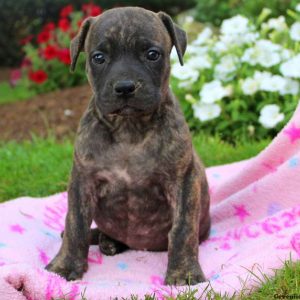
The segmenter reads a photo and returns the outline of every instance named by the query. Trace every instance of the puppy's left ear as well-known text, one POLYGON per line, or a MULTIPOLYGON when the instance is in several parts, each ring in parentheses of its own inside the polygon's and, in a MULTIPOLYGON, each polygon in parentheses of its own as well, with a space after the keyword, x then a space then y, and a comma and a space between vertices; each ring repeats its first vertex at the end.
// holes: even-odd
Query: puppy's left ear
POLYGON ((88 17, 83 23, 79 31, 76 36, 72 39, 70 47, 71 61, 70 69, 72 73, 75 69, 77 60, 79 56, 80 52, 84 50, 85 39, 86 39, 88 32, 92 23, 92 17, 88 17))
POLYGON ((183 56, 185 52, 187 45, 187 37, 186 32, 179 27, 179 26, 174 23, 169 15, 163 12, 158 12, 157 14, 165 26, 171 38, 171 40, 176 49, 179 60, 181 65, 183 65, 183 56))

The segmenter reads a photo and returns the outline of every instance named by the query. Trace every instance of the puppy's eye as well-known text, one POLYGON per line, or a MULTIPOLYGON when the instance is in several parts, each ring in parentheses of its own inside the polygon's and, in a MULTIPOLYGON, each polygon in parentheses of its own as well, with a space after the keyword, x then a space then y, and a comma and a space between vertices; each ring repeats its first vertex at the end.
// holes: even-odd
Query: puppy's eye
POLYGON ((99 52, 95 54, 94 54, 92 58, 92 61, 97 64, 101 64, 105 62, 105 57, 103 53, 99 52))
POLYGON ((160 54, 157 50, 152 49, 148 50, 148 51, 146 55, 146 58, 149 60, 154 61, 158 60, 160 56, 160 54))

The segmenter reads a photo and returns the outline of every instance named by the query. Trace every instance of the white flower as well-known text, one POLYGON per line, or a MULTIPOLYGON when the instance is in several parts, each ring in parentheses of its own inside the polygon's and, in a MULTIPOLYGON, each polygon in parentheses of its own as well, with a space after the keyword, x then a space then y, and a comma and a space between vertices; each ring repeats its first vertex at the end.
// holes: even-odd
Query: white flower
POLYGON ((186 64, 183 66, 182 67, 179 63, 175 63, 172 67, 172 71, 171 72, 173 76, 180 80, 187 81, 196 81, 199 75, 199 72, 193 68, 188 64, 186 64))
POLYGON ((220 40, 216 42, 213 47, 213 51, 217 53, 217 54, 225 52, 237 46, 243 46, 241 45, 252 43, 258 39, 259 35, 258 33, 252 32, 248 32, 248 33, 232 35, 221 35, 219 39, 220 40))
POLYGON ((285 85, 281 88, 280 93, 282 95, 288 94, 297 95, 299 92, 299 82, 295 80, 289 79, 291 78, 286 78, 285 81, 285 85))
POLYGON ((262 91, 277 92, 278 92, 283 89, 286 83, 285 78, 282 78, 284 77, 278 75, 274 75, 274 76, 267 77, 263 79, 260 83, 260 88, 262 91))
POLYGON ((223 67, 218 65, 219 66, 216 66, 214 73, 214 77, 216 80, 220 80, 224 82, 227 82, 231 80, 235 77, 235 74, 232 72, 226 72, 223 67))
POLYGON ((194 116, 198 118, 199 120, 203 121, 207 121, 215 118, 219 116, 221 112, 221 107, 217 104, 207 104, 200 102, 198 102, 192 105, 192 107, 194 112, 194 116))
POLYGON ((229 50, 230 46, 231 46, 230 44, 220 40, 221 41, 217 41, 213 47, 213 51, 218 54, 223 53, 229 50))
POLYGON ((172 47, 171 54, 170 52, 170 57, 171 61, 177 61, 178 59, 178 55, 175 47, 172 47))
POLYGON ((255 32, 248 32, 250 33, 243 34, 240 38, 240 45, 242 44, 251 43, 255 42, 259 37, 259 33, 255 32))
POLYGON ((267 40, 261 40, 257 41, 254 47, 246 49, 246 50, 243 55, 241 60, 250 64, 250 65, 254 65, 259 64, 265 67, 270 67, 277 64, 281 61, 281 53, 282 47, 267 40))
POLYGON ((294 54, 294 52, 292 50, 288 49, 283 49, 281 52, 281 57, 283 61, 286 60, 290 59, 294 54))
POLYGON ((180 81, 178 84, 178 86, 179 88, 190 89, 195 81, 190 80, 186 80, 184 81, 180 81))
POLYGON ((272 104, 271 105, 267 105, 263 107, 260 113, 259 122, 266 128, 273 128, 280 122, 284 119, 284 114, 282 113, 280 113, 280 109, 278 105, 272 104))
POLYGON ((210 56, 207 54, 202 54, 195 56, 193 56, 188 60, 186 64, 187 64, 192 68, 201 70, 202 69, 207 69, 211 68, 212 64, 212 60, 210 56))
POLYGON ((299 4, 297 4, 296 8, 295 6, 296 11, 300 12, 300 2, 299 4))
POLYGON ((216 81, 214 81, 207 83, 204 84, 200 92, 201 101, 204 103, 209 104, 213 103, 221 99, 226 96, 230 96, 230 92, 229 88, 227 88, 223 87, 220 81, 214 80, 216 81))
POLYGON ((254 75, 254 80, 256 80, 259 84, 259 89, 263 91, 275 92, 279 92, 283 90, 286 85, 286 79, 281 76, 277 75, 273 75, 269 72, 262 72, 256 71, 254 75))
POLYGON ((209 50, 207 46, 203 46, 191 44, 187 46, 186 53, 190 54, 191 55, 195 55, 206 54, 208 51, 209 50))
POLYGON ((227 19, 222 22, 221 29, 221 33, 225 35, 230 35, 243 34, 248 32, 249 30, 249 21, 247 18, 240 15, 238 15, 228 19, 227 19))
POLYGON ((295 22, 291 27, 290 31, 290 35, 291 39, 296 41, 300 41, 300 22, 295 22))
POLYGON ((184 20, 184 23, 189 24, 193 22, 194 22, 194 18, 191 16, 186 16, 184 20))
POLYGON ((193 42, 194 45, 201 45, 205 43, 212 37, 213 31, 208 27, 206 27, 197 37, 193 42))
POLYGON ((294 57, 283 63, 280 67, 280 71, 285 77, 289 77, 300 78, 300 54, 299 54, 294 57))
POLYGON ((220 62, 218 66, 221 66, 222 68, 227 70, 227 72, 232 72, 236 70, 237 69, 237 65, 239 61, 237 56, 232 55, 229 54, 222 57, 220 62))
POLYGON ((260 82, 267 78, 271 77, 273 75, 269 72, 265 72, 267 71, 262 72, 258 71, 255 71, 254 75, 254 79, 255 79, 260 82))
POLYGON ((256 93, 259 90, 260 84, 258 80, 251 78, 247 78, 243 81, 242 82, 241 87, 243 91, 244 94, 248 95, 252 95, 256 93))
POLYGON ((226 55, 222 57, 220 63, 215 67, 214 76, 217 79, 225 81, 229 81, 229 80, 233 79, 234 75, 233 72, 237 69, 237 65, 239 61, 237 57, 233 55, 226 55))
POLYGON ((223 21, 221 27, 221 34, 218 40, 213 47, 213 51, 219 54, 220 52, 222 53, 228 51, 232 48, 246 44, 252 43, 258 39, 259 35, 257 32, 254 32, 254 26, 251 26, 248 19, 240 15, 231 18, 223 21))
POLYGON ((267 23, 263 23, 262 26, 263 29, 271 29, 281 32, 279 31, 283 31, 287 29, 287 25, 284 16, 280 16, 277 18, 273 18, 269 19, 267 23))
POLYGON ((272 52, 269 53, 265 52, 261 54, 261 55, 258 59, 258 63, 262 66, 266 67, 270 67, 276 65, 281 62, 281 57, 278 53, 272 52))

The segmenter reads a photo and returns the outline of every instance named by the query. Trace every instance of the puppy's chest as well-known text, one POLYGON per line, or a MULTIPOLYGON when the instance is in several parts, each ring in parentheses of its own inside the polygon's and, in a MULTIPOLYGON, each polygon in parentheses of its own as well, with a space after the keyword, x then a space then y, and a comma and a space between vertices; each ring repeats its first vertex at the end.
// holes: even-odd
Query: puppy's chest
POLYGON ((141 162, 141 163, 131 163, 129 162, 118 163, 120 164, 105 164, 105 167, 98 169, 93 177, 93 186, 96 204, 109 209, 114 209, 116 206, 118 210, 122 206, 123 208, 128 210, 137 208, 140 206, 146 209, 149 205, 148 200, 152 198, 151 205, 158 205, 162 202, 167 201, 165 194, 163 181, 160 181, 161 175, 156 170, 155 166, 147 166, 141 162))
POLYGON ((134 248, 142 248, 163 247, 156 245, 151 245, 154 238, 158 243, 165 244, 166 237, 171 225, 171 206, 167 189, 168 175, 161 172, 163 168, 160 161, 150 157, 143 156, 138 152, 125 154, 119 153, 110 159, 103 160, 92 177, 93 182, 95 215, 94 219, 99 229, 113 237, 130 245, 134 248), (164 240, 157 239, 157 235, 162 235, 164 240))

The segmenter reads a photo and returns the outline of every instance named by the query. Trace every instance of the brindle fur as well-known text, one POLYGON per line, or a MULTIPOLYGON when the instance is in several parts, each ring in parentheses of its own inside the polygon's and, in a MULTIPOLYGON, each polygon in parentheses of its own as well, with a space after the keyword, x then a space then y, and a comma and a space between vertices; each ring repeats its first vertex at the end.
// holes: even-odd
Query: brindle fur
POLYGON ((165 282, 169 284, 193 284, 206 280, 198 262, 198 244, 207 237, 210 226, 208 190, 204 168, 193 148, 190 133, 178 103, 169 89, 169 79, 170 69, 169 54, 174 44, 181 62, 186 46, 186 37, 184 32, 172 22, 169 16, 161 12, 157 14, 140 8, 118 8, 110 10, 95 18, 88 18, 71 44, 72 69, 74 69, 80 51, 85 50, 87 58, 86 68, 89 80, 94 94, 80 123, 75 144, 74 161, 68 192, 68 209, 62 245, 57 255, 47 267, 48 270, 55 272, 70 280, 80 278, 87 269, 87 257, 90 244, 99 242, 99 247, 105 254, 112 255, 126 248, 155 251, 168 250, 168 265, 165 282), (114 82, 125 79, 133 80, 137 86, 133 96, 129 98, 116 96, 113 91, 114 82), (145 60, 145 51, 154 45, 161 51, 161 57, 155 62, 145 60), (106 62, 100 65, 94 64, 91 59, 94 49, 100 50, 106 54, 106 62), (93 219, 97 225, 97 229, 89 230, 93 219), (130 105, 129 110, 123 111, 124 103, 130 105))

